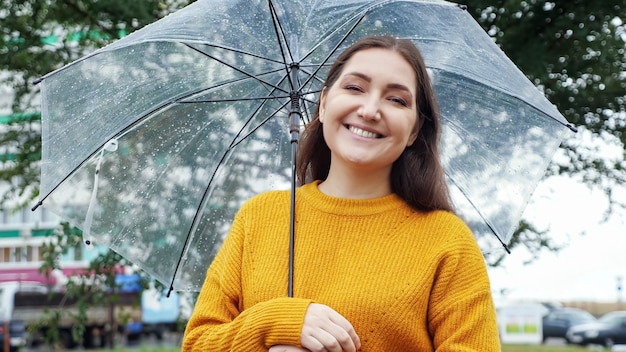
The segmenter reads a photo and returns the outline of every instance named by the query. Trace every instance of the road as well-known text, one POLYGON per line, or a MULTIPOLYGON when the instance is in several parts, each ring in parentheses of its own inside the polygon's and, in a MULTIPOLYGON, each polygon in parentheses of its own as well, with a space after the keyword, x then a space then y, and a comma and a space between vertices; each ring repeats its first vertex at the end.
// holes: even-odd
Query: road
MULTIPOLYGON (((128 340, 125 336, 117 335, 115 343, 116 347, 137 347, 141 346, 144 347, 149 346, 172 347, 177 347, 182 345, 182 333, 166 332, 163 337, 163 339, 159 341, 152 335, 148 336, 144 336, 138 340, 128 340)), ((36 347, 26 347, 20 351, 24 352, 48 352, 52 349, 48 346, 38 346, 36 347)), ((78 352, 87 351, 95 351, 93 350, 73 349, 72 351, 78 352)))

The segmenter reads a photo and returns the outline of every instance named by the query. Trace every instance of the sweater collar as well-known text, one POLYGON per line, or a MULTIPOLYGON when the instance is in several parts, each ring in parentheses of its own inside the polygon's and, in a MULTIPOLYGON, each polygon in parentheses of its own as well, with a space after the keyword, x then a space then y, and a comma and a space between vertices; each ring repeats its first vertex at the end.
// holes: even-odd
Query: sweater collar
POLYGON ((398 196, 393 193, 384 197, 365 199, 358 199, 340 198, 327 195, 323 193, 319 190, 318 186, 321 181, 317 180, 316 181, 300 186, 297 191, 297 199, 303 200, 309 205, 323 212, 339 215, 364 216, 380 213, 396 209, 407 207, 406 203, 398 196))

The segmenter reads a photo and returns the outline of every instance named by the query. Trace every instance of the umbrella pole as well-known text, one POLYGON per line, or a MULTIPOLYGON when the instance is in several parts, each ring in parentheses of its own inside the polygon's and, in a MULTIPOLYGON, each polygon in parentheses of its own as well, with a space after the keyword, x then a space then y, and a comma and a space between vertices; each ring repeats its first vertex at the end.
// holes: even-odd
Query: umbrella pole
POLYGON ((295 203, 296 181, 296 158, 300 129, 301 114, 300 103, 300 89, 298 79, 299 64, 295 63, 291 63, 290 68, 292 91, 290 92, 291 106, 289 116, 289 126, 291 138, 291 165, 292 169, 290 215, 290 233, 289 256, 288 293, 288 297, 293 297, 294 256, 295 238, 295 203))

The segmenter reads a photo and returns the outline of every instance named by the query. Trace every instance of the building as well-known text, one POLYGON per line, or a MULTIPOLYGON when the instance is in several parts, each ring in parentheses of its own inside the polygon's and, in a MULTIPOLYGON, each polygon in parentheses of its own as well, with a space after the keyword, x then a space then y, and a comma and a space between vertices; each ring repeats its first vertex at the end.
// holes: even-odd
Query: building
POLYGON ((16 212, 0 211, 0 282, 37 282, 52 286, 62 285, 65 281, 67 276, 87 267, 91 261, 100 253, 96 250, 90 250, 81 245, 69 250, 67 254, 63 254, 60 259, 63 268, 62 272, 55 272, 49 278, 38 271, 43 261, 43 248, 45 244, 54 239, 54 229, 59 227, 61 220, 55 215, 43 207, 39 207, 36 211, 26 208, 16 212))

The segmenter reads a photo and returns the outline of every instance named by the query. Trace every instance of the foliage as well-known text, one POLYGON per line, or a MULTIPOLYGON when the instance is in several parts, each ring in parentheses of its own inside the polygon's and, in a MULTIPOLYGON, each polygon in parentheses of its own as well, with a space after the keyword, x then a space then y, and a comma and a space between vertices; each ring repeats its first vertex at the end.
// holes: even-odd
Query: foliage
MULTIPOLYGON (((38 196, 39 164, 41 153, 41 134, 37 79, 122 36, 144 26, 189 3, 185 0, 143 0, 139 1, 111 0, 88 1, 76 0, 43 1, 35 0, 0 0, 0 18, 3 24, 0 28, 0 72, 9 73, 0 76, 0 86, 8 86, 14 95, 9 107, 0 106, 0 110, 11 111, 11 116, 0 116, 4 125, 0 138, 0 146, 4 154, 0 177, 8 187, 1 200, 2 209, 20 208, 38 196)), ((99 255, 90 265, 86 273, 73 277, 66 287, 68 298, 76 301, 78 313, 74 318, 77 323, 72 333, 79 341, 84 332, 87 308, 94 303, 113 305, 118 298, 114 279, 115 268, 131 266, 124 259, 111 251, 99 255)), ((80 231, 63 222, 43 252, 43 263, 40 270, 48 275, 59 268, 59 256, 82 244, 80 231)), ((52 327, 46 336, 49 340, 58 342, 61 337, 55 327, 67 312, 61 311, 51 311, 40 320, 41 326, 52 327)))
MULTIPOLYGON (((573 126, 581 131, 577 134, 567 134, 559 152, 565 156, 555 159, 547 174, 568 174, 580 179, 590 187, 602 190, 609 200, 609 211, 626 206, 613 197, 613 190, 626 182, 626 173, 623 153, 626 135, 626 28, 623 20, 626 16, 626 3, 620 0, 597 1, 591 0, 532 0, 522 1, 500 0, 462 0, 455 2, 466 5, 472 15, 494 39, 511 60, 537 85, 573 126), (591 139, 614 145, 621 151, 620 155, 610 157, 589 144, 580 142, 589 134, 591 139)), ((524 246, 532 253, 538 254, 542 249, 557 250, 560 246, 548 237, 522 222, 514 235, 509 247, 524 246)))
MULTIPOLYGON (((120 284, 116 283, 115 279, 122 269, 133 268, 132 264, 114 252, 109 250, 98 254, 97 258, 91 262, 86 269, 68 277, 68 281, 65 285, 65 293, 66 297, 63 301, 76 307, 76 311, 70 310, 63 306, 58 310, 51 310, 45 313, 31 329, 37 329, 46 328, 45 340, 50 343, 57 344, 61 338, 58 328, 61 320, 68 318, 75 322, 72 328, 72 335, 75 341, 82 343, 86 325, 88 321, 88 310, 95 304, 102 307, 114 307, 120 303, 120 284)), ((82 232, 64 221, 60 227, 55 230, 53 238, 44 246, 41 254, 43 262, 39 270, 48 277, 56 270, 61 270, 59 258, 71 251, 78 250, 82 244, 82 232)), ((115 332, 118 323, 123 325, 127 323, 130 316, 125 310, 121 310, 111 323, 111 330, 115 332)), ((150 278, 141 271, 134 272, 139 275, 139 285, 143 288, 147 288, 150 278)), ((138 294, 134 305, 140 305, 138 294)), ((112 341, 108 342, 112 347, 112 341)), ((124 274, 129 274, 127 270, 124 274)))
MULTIPOLYGON (((626 3, 620 0, 597 1, 577 0, 546 1, 542 0, 517 1, 501 0, 466 0, 459 2, 468 6, 470 12, 496 41, 513 62, 544 92, 546 96, 573 125, 593 134, 593 139, 603 139, 620 146, 622 150, 626 141, 626 44, 626 3)), ((564 141, 562 148, 567 157, 551 171, 555 173, 564 173, 578 176, 591 185, 601 188, 611 199, 611 190, 614 186, 623 184, 626 179, 623 155, 612 161, 600 153, 585 150, 579 143, 581 136, 571 136, 564 141)))
MULTIPOLYGON (((522 245, 526 247, 531 255, 529 259, 527 259, 525 263, 529 263, 538 258, 542 251, 549 251, 556 252, 563 248, 563 245, 555 243, 553 239, 550 236, 549 231, 543 230, 539 230, 530 223, 522 219, 519 224, 507 246, 510 248, 514 248, 520 245, 522 245)), ((487 263, 493 267, 499 266, 506 259, 506 254, 502 254, 500 251, 496 253, 488 253, 485 255, 487 263)))
POLYGON ((9 191, 3 194, 3 205, 8 200, 20 199, 22 206, 37 196, 37 188, 39 173, 38 165, 35 161, 39 159, 41 147, 38 108, 38 87, 33 83, 44 75, 124 35, 154 21, 175 9, 170 6, 186 5, 181 1, 164 2, 157 0, 128 1, 118 0, 85 1, 79 0, 45 1, 35 0, 0 0, 0 19, 3 23, 0 29, 0 72, 8 72, 8 75, 0 75, 0 86, 9 86, 15 96, 7 110, 28 117, 27 119, 11 119, 8 124, 8 130, 0 135, 0 146, 13 155, 12 160, 5 162, 0 172, 0 179, 5 180, 10 187, 9 191))

